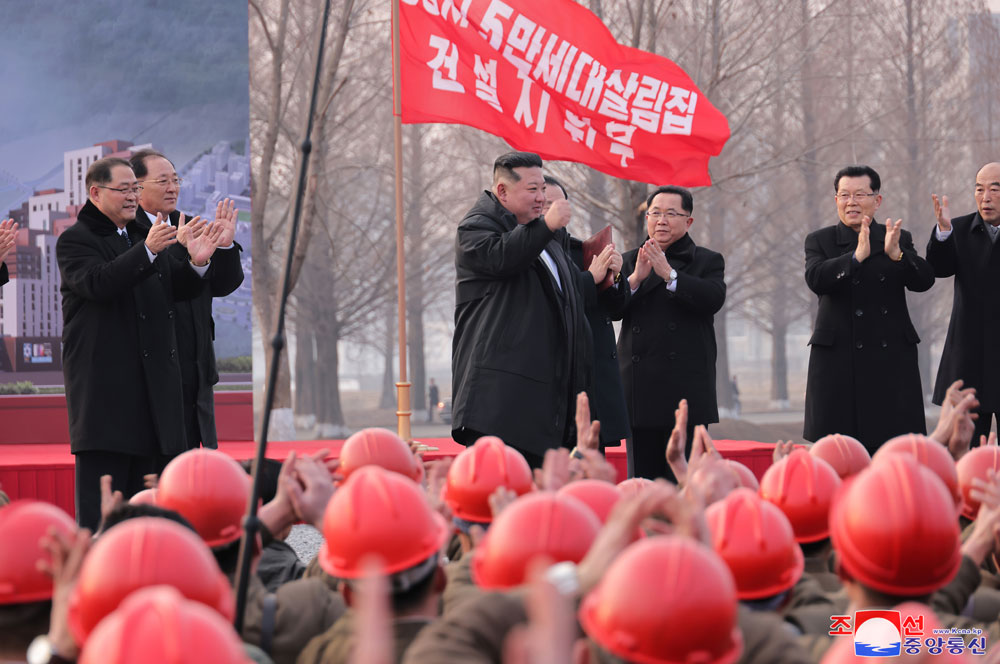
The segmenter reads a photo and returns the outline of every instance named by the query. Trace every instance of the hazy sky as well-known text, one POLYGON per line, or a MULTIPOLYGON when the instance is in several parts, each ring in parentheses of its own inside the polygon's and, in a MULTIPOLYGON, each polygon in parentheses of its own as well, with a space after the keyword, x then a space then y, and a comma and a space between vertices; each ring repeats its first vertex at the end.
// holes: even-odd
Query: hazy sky
POLYGON ((238 141, 249 136, 247 9, 245 0, 171 0, 136 0, 128 4, 112 0, 90 0, 85 3, 66 3, 55 0, 0 0, 0 41, 5 47, 0 63, 0 89, 6 101, 0 123, 0 216, 28 190, 62 185, 62 152, 113 138, 140 143, 151 142, 170 156, 179 167, 220 140, 238 141))

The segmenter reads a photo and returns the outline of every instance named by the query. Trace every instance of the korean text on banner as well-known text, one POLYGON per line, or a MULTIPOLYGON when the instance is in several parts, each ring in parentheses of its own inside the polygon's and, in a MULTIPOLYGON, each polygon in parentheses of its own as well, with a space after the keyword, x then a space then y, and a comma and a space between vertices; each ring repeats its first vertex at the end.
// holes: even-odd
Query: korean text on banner
POLYGON ((701 93, 682 69, 667 58, 621 45, 593 13, 571 0, 401 0, 400 25, 402 116, 403 123, 457 123, 473 126, 506 139, 514 148, 536 152, 544 158, 580 162, 613 176, 656 184, 669 183, 688 186, 709 185, 708 159, 720 152, 730 134, 726 118, 701 93))

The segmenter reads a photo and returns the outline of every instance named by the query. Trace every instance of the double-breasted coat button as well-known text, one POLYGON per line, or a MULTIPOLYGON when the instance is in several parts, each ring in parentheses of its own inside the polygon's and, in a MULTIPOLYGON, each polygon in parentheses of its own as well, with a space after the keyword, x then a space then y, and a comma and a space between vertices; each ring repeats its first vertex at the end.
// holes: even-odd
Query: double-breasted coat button
POLYGON ((175 311, 171 310, 169 311, 168 312, 168 318, 172 319, 174 316, 174 312, 175 311))
POLYGON ((855 316, 857 317, 861 317, 865 314, 864 313, 862 309, 857 309, 855 312, 855 316))
POLYGON ((141 312, 138 315, 139 319, 142 320, 146 320, 146 316, 145 313, 141 312))
POLYGON ((639 356, 637 355, 632 355, 631 360, 634 363, 638 363, 639 361, 639 356))
POLYGON ((863 349, 864 345, 862 341, 857 341, 856 344, 856 348, 859 350, 863 349))
POLYGON ((146 350, 144 350, 142 354, 142 355, 144 358, 148 358, 149 356, 149 352, 146 350))
POLYGON ((611 359, 615 359, 617 358, 617 354, 616 352, 612 352, 611 357, 611 359))
POLYGON ((881 342, 881 346, 883 349, 887 348, 888 344, 887 341, 883 340, 881 342))
POLYGON ((669 322, 667 326, 668 330, 673 331, 677 329, 677 324, 674 322, 669 322))
POLYGON ((634 325, 632 328, 632 332, 636 334, 640 333, 640 328, 638 325, 634 325))
POLYGON ((879 281, 881 282, 885 282, 886 278, 884 274, 880 274, 879 277, 879 281))
POLYGON ((887 306, 883 305, 881 307, 881 313, 885 316, 888 312, 887 306))
POLYGON ((677 358, 677 353, 672 351, 673 352, 668 353, 668 358, 671 360, 676 360, 677 358))

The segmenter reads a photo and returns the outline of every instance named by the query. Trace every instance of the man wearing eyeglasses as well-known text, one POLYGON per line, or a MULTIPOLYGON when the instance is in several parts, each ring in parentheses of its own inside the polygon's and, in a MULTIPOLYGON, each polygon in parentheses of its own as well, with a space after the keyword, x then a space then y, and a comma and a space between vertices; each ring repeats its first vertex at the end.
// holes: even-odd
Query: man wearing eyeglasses
POLYGON ((805 240, 806 283, 820 300, 810 346, 804 421, 804 437, 811 442, 834 432, 856 437, 873 454, 884 441, 903 433, 926 431, 916 346, 920 340, 908 314, 905 291, 924 292, 934 284, 934 274, 930 264, 915 252, 910 233, 901 229, 902 220, 879 223, 873 220, 881 202, 879 174, 869 166, 850 166, 840 170, 834 178, 835 198, 840 223, 810 233, 805 240))
POLYGON ((223 228, 205 228, 203 221, 193 224, 185 241, 188 254, 182 264, 166 251, 178 241, 178 229, 162 222, 145 229, 134 221, 141 189, 128 161, 111 157, 93 162, 86 173, 88 200, 78 213, 77 222, 58 237, 56 251, 61 277, 63 319, 63 364, 72 451, 75 455, 77 520, 83 527, 96 528, 101 514, 99 477, 110 473, 114 488, 128 497, 144 488, 144 474, 158 473, 169 458, 187 449, 183 424, 181 376, 172 314, 174 298, 197 295, 223 228))
POLYGON ((630 476, 675 479, 666 461, 666 444, 675 425, 674 412, 682 398, 688 402, 687 449, 690 453, 694 425, 718 422, 716 371, 717 351, 714 328, 714 316, 723 306, 726 294, 724 277, 725 263, 721 254, 695 244, 688 232, 693 222, 693 197, 686 188, 665 186, 655 190, 647 199, 646 219, 647 239, 640 247, 623 255, 622 275, 628 275, 629 296, 624 308, 614 316, 623 321, 618 342, 618 358, 633 435, 626 445, 630 476))
MULTIPOLYGON (((243 283, 244 274, 240 261, 241 247, 234 242, 236 226, 236 210, 227 198, 217 205, 214 223, 222 225, 220 244, 198 295, 192 299, 175 301, 174 306, 176 332, 184 398, 184 418, 187 443, 190 448, 204 447, 217 448, 213 386, 219 381, 214 350, 214 322, 212 316, 212 298, 229 295, 243 283)), ((176 209, 181 182, 172 164, 163 154, 151 149, 144 149, 133 154, 130 160, 134 173, 143 187, 135 222, 141 227, 149 228, 160 219, 176 227, 184 215, 176 209)), ((178 242, 167 250, 180 260, 186 260, 187 249, 178 242)))
POLYGON ((973 189, 978 212, 951 219, 947 196, 932 195, 937 224, 931 235, 927 250, 927 259, 938 278, 955 276, 953 308, 936 380, 933 402, 940 405, 946 397, 947 388, 956 380, 963 379, 965 388, 974 387, 980 405, 972 443, 977 446, 981 435, 989 435, 994 417, 1000 418, 1000 352, 990 334, 1000 325, 1000 301, 995 286, 1000 280, 1000 250, 995 249, 1000 231, 1000 163, 994 162, 982 167, 977 174, 973 189))

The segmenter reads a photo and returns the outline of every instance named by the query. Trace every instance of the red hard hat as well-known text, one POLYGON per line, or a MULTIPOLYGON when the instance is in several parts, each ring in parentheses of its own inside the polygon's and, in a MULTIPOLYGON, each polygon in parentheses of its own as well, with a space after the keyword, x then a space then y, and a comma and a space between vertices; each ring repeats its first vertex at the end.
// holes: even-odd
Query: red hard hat
POLYGON ((148 488, 138 492, 129 499, 129 503, 134 504, 142 504, 157 505, 157 496, 158 490, 155 488, 148 488))
POLYGON ((502 486, 520 495, 534 490, 531 468, 521 453, 504 443, 499 437, 486 436, 478 439, 475 443, 458 454, 449 469, 444 495, 445 500, 455 516, 463 520, 487 524, 493 520, 488 498, 496 489, 502 486))
POLYGON ((737 476, 740 486, 751 489, 752 491, 757 492, 760 486, 759 481, 753 471, 748 467, 742 463, 731 459, 725 459, 726 464, 734 471, 737 476))
POLYGON ((652 537, 631 545, 610 565, 598 586, 584 598, 579 613, 580 622, 588 636, 606 651, 625 660, 642 664, 672 664, 676 663, 725 664, 737 661, 742 651, 742 637, 737 620, 738 609, 735 584, 728 568, 714 552, 688 538, 671 535, 652 537))
POLYGON ((525 582, 530 563, 537 557, 546 557, 553 562, 569 561, 580 562, 588 551, 600 528, 600 521, 587 506, 572 496, 540 491, 520 497, 505 509, 492 524, 482 542, 474 548, 471 569, 472 578, 479 587, 490 589, 499 589, 515 587, 525 582))
POLYGON ((141 517, 122 522, 105 532, 94 544, 83 562, 77 584, 70 599, 69 626, 77 642, 82 644, 97 624, 106 616, 116 609, 124 598, 138 589, 154 585, 171 585, 187 598, 201 603, 215 610, 228 621, 234 616, 234 599, 230 585, 207 546, 194 532, 176 522, 156 517, 141 517))
POLYGON ((967 519, 974 520, 978 514, 980 502, 971 496, 973 478, 987 480, 987 470, 992 470, 1000 472, 1000 448, 996 445, 985 445, 971 450, 962 457, 956 464, 957 477, 963 500, 962 513, 967 519))
POLYGON ((910 433, 895 437, 884 443, 877 451, 874 458, 878 458, 882 454, 897 452, 903 452, 913 455, 923 465, 935 473, 944 483, 951 494, 956 507, 960 507, 962 500, 955 463, 949 451, 944 445, 921 434, 910 433))
POLYGON ((383 565, 382 572, 388 575, 405 570, 426 560, 440 550, 451 531, 443 517, 432 509, 420 486, 407 477, 377 466, 366 466, 355 471, 336 492, 325 510, 323 525, 324 544, 319 553, 320 567, 333 576, 347 579, 360 578, 365 572, 362 562, 370 554, 377 554, 383 565))
POLYGON ((182 453, 168 463, 159 480, 156 497, 158 506, 178 512, 190 522, 209 547, 222 546, 239 538, 243 532, 242 521, 247 509, 252 479, 237 462, 226 454, 214 449, 199 448, 182 453))
POLYGON ((654 484, 654 481, 647 478, 638 477, 634 477, 622 481, 617 484, 617 488, 622 492, 623 496, 630 497, 637 495, 654 484))
POLYGON ((241 664, 249 662, 242 643, 232 625, 212 610, 197 602, 186 600, 175 588, 161 585, 138 590, 124 599, 119 608, 102 620, 89 637, 79 659, 79 664, 126 664, 140 661, 146 664, 241 664))
POLYGON ((760 497, 749 488, 741 488, 732 492, 725 498, 708 507, 706 514, 714 549, 729 567, 735 580, 739 599, 744 600, 762 599, 776 595, 789 589, 800 579, 804 568, 804 557, 787 517, 778 507, 760 497))
POLYGON ((52 597, 53 586, 51 577, 36 568, 37 561, 43 559, 50 562, 52 557, 40 547, 39 541, 52 528, 69 537, 78 530, 72 518, 58 507, 49 503, 31 500, 18 500, 0 508, 0 605, 41 601, 52 597))
POLYGON ((402 474, 417 482, 422 482, 424 473, 422 464, 403 440, 390 430, 381 428, 366 428, 355 433, 346 439, 340 452, 338 473, 346 479, 356 470, 367 465, 375 465, 402 474))
POLYGON ((853 437, 841 434, 831 434, 821 438, 812 445, 809 452, 830 464, 842 480, 861 471, 870 464, 871 456, 862 443, 853 437))
POLYGON ((571 496, 579 500, 592 510, 602 524, 606 522, 612 510, 619 500, 625 497, 617 487, 609 482, 595 479, 583 479, 568 483, 559 490, 558 494, 571 496))
POLYGON ((759 492, 762 497, 778 506, 789 519, 798 542, 805 543, 823 540, 829 536, 829 512, 831 503, 841 481, 835 470, 823 460, 800 448, 793 451, 786 457, 769 467, 762 478, 759 492))
POLYGON ((934 592, 948 583, 958 571, 961 561, 959 531, 952 500, 947 489, 937 476, 908 454, 879 452, 870 467, 850 480, 831 509, 831 537, 841 565, 850 576, 862 584, 887 594, 901 596, 916 596, 934 592))

